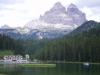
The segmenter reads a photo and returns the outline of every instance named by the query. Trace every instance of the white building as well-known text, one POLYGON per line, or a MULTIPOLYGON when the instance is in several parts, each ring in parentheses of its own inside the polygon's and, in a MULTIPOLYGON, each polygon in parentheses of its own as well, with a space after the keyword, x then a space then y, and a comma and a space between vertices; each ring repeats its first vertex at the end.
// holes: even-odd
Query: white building
POLYGON ((4 56, 4 58, 3 58, 5 63, 28 63, 29 61, 28 60, 23 58, 23 56, 19 55, 6 55, 8 56, 4 56))

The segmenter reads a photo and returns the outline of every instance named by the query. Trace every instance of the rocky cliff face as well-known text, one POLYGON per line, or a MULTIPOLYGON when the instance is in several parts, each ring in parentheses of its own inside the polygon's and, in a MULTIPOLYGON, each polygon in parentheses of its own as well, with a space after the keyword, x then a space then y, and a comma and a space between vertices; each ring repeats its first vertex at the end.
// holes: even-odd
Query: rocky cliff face
POLYGON ((67 9, 67 14, 71 17, 73 18, 73 23, 78 24, 76 25, 80 25, 86 21, 86 17, 84 13, 78 9, 76 5, 72 4, 70 4, 67 9))
POLYGON ((53 7, 42 16, 40 16, 40 20, 44 20, 42 21, 53 24, 59 24, 70 25, 68 24, 72 25, 75 24, 80 25, 87 20, 86 19, 86 18, 84 13, 79 10, 76 6, 77 5, 71 4, 69 5, 66 11, 66 8, 59 2, 57 2, 53 7))

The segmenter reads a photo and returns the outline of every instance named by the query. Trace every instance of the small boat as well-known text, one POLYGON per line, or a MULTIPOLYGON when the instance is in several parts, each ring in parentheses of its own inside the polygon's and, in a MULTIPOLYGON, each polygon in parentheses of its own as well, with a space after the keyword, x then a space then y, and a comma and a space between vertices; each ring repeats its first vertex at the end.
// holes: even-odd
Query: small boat
POLYGON ((83 65, 88 66, 91 64, 87 62, 85 63, 83 63, 83 65))

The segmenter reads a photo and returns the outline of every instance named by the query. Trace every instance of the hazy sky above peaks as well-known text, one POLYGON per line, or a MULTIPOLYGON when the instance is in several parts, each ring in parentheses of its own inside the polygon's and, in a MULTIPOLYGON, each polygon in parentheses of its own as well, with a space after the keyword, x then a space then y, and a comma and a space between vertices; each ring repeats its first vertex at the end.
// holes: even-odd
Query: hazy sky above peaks
POLYGON ((75 4, 77 7, 85 13, 86 13, 86 16, 88 20, 92 20, 99 21, 100 23, 100 0, 0 0, 0 26, 4 25, 5 24, 6 24, 13 27, 23 26, 28 22, 34 19, 38 19, 40 15, 42 15, 52 7, 53 7, 53 5, 57 2, 61 2, 63 6, 64 5, 67 9, 67 6, 71 3, 75 4))

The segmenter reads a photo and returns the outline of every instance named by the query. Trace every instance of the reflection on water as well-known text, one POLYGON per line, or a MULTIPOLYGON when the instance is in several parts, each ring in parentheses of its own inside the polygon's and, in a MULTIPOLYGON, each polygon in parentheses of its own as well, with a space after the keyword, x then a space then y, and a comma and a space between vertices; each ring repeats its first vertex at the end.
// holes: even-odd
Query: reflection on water
POLYGON ((41 68, 37 67, 38 68, 34 67, 33 68, 31 67, 20 67, 16 65, 0 65, 0 75, 100 75, 100 65, 93 65, 87 66, 80 64, 57 64, 57 66, 53 68, 47 67, 49 68, 45 67, 43 68, 42 66, 41 68))

